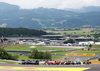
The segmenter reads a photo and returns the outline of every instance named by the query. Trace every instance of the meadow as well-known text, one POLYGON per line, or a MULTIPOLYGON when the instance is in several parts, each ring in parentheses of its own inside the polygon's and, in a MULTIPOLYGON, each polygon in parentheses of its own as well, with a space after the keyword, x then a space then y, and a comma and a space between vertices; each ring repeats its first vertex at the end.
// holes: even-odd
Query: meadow
POLYGON ((100 33, 100 30, 95 30, 87 29, 83 29, 81 30, 69 31, 47 31, 45 32, 52 33, 62 35, 76 35, 83 36, 89 35, 93 36, 90 34, 99 33, 100 33))
MULTIPOLYGON (((61 50, 68 50, 68 48, 52 48, 48 47, 50 48, 43 46, 35 46, 37 50, 42 51, 48 51, 55 50, 55 52, 51 52, 52 56, 52 59, 58 58, 61 59, 65 56, 62 56, 69 53, 80 53, 78 54, 83 53, 83 54, 86 53, 91 53, 95 54, 93 53, 97 54, 95 55, 100 54, 100 45, 96 45, 91 48, 94 48, 99 49, 94 51, 93 50, 87 51, 88 50, 84 50, 70 51, 58 51, 61 50), (62 55, 55 55, 57 54, 64 54, 62 55)), ((30 51, 32 48, 29 47, 34 45, 32 45, 18 44, 10 44, 12 45, 8 45, 3 49, 7 50, 16 51, 30 51)), ((19 56, 18 60, 32 60, 34 59, 30 59, 27 55, 17 55, 19 56)))
POLYGON ((42 46, 37 46, 31 45, 19 44, 9 44, 11 45, 6 45, 5 49, 4 47, 5 50, 14 51, 30 51, 32 48, 29 47, 33 46, 38 50, 46 51, 55 50, 67 50, 67 48, 53 48, 42 46))

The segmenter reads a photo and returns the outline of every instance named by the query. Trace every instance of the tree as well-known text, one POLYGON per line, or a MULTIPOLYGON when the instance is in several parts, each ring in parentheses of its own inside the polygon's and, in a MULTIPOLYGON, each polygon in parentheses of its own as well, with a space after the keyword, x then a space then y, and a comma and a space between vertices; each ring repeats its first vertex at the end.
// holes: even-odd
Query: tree
POLYGON ((68 39, 68 40, 63 43, 65 44, 72 43, 72 44, 76 42, 72 39, 68 39))
POLYGON ((94 41, 95 42, 99 42, 100 40, 99 38, 95 38, 94 41))
POLYGON ((90 43, 89 48, 92 48, 92 44, 91 45, 90 43))
POLYGON ((51 53, 49 52, 44 52, 40 51, 40 53, 37 49, 33 49, 31 55, 28 57, 35 59, 51 59, 51 53))
POLYGON ((50 44, 50 42, 46 42, 46 44, 50 44))
POLYGON ((0 59, 6 59, 10 60, 8 59, 14 60, 18 58, 18 56, 12 56, 12 55, 7 53, 7 51, 2 48, 0 48, 0 59))
POLYGON ((38 50, 36 49, 32 49, 32 52, 30 56, 29 57, 34 59, 37 58, 38 58, 38 50))
POLYGON ((33 37, 33 36, 40 37, 38 36, 49 34, 41 30, 30 29, 24 28, 0 28, 0 36, 5 35, 3 36, 10 37, 24 37, 22 36, 27 37, 27 36, 30 37, 28 36, 33 37))
POLYGON ((92 48, 92 44, 91 43, 88 47, 88 51, 92 48))
POLYGON ((44 59, 51 59, 51 57, 52 57, 50 52, 46 51, 45 53, 44 51, 44 59))
POLYGON ((44 52, 39 52, 38 55, 38 59, 44 59, 44 52))

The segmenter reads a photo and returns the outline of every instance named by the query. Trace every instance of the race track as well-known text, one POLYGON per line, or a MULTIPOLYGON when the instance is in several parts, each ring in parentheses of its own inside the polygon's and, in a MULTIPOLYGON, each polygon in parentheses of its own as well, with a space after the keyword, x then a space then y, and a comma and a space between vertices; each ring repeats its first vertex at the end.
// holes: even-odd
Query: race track
POLYGON ((51 65, 49 66, 50 65, 47 66, 43 65, 45 66, 41 65, 37 66, 39 65, 19 65, 5 64, 0 64, 0 71, 100 71, 100 65, 73 65, 75 66, 71 65, 51 65))

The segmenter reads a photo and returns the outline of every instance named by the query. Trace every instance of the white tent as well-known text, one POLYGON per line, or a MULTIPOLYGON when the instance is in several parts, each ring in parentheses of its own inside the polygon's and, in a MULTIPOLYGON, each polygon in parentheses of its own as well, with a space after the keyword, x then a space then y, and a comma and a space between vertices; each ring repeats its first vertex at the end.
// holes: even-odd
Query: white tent
POLYGON ((93 46, 94 42, 95 41, 90 41, 86 42, 79 42, 79 45, 85 45, 92 44, 93 46))
POLYGON ((47 45, 43 42, 40 42, 35 45, 47 45))
POLYGON ((95 45, 100 45, 100 42, 95 42, 95 45))
POLYGON ((37 48, 34 46, 30 46, 30 48, 37 48))

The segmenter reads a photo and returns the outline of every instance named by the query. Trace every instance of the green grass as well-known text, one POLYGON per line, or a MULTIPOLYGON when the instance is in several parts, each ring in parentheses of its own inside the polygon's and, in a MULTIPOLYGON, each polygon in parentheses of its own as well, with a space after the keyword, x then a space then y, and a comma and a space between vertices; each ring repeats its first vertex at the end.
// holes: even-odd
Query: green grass
POLYGON ((57 52, 52 52, 52 54, 65 54, 73 52, 71 51, 61 51, 57 52))
POLYGON ((47 50, 45 51, 54 50, 67 50, 67 48, 55 48, 51 47, 50 49, 50 47, 40 46, 35 46, 37 50, 47 50))
MULTIPOLYGON (((19 56, 18 59, 19 60, 35 60, 28 57, 28 56, 18 55, 19 56)), ((56 54, 54 53, 59 54, 66 54, 71 52, 72 51, 64 52, 66 51, 62 52, 61 51, 57 52, 51 52, 51 54, 56 54)), ((60 58, 60 59, 64 57, 62 56, 58 56, 52 55, 52 59, 55 59, 55 57, 60 58)))
POLYGON ((55 59, 63 59, 64 56, 58 56, 52 55, 52 59, 54 60, 55 59))
MULTIPOLYGON (((33 45, 18 44, 12 44, 10 45, 5 45, 7 46, 3 49, 7 50, 20 51, 28 51, 32 49, 29 47, 33 45)), ((50 49, 50 47, 40 46, 35 46, 37 50, 44 50, 48 51, 49 50, 67 50, 67 48, 55 48, 51 47, 50 49)), ((100 48, 100 45, 95 45, 97 46, 93 46, 93 48, 100 48)))
POLYGON ((33 60, 27 56, 21 55, 19 55, 18 60, 33 60))
POLYGON ((99 51, 98 53, 94 53, 97 55, 99 55, 100 53, 99 51))
MULTIPOLYGON (((73 51, 66 51, 68 52, 64 51, 60 52, 62 51, 58 52, 52 52, 52 54, 64 54, 71 53, 73 51)), ((59 55, 61 56, 53 55, 52 55, 52 59, 63 59, 64 56, 63 56, 59 55)))
POLYGON ((100 48, 100 45, 93 45, 95 46, 91 46, 94 48, 100 48))
MULTIPOLYGON (((5 49, 4 47, 5 50, 16 51, 28 51, 32 49, 29 47, 33 45, 31 45, 19 44, 13 44, 9 45, 6 45, 5 49)), ((37 50, 43 50, 47 51, 52 50, 68 50, 65 48, 52 48, 54 47, 51 48, 43 46, 35 46, 37 50)))
POLYGON ((24 51, 32 49, 30 47, 31 45, 18 44, 10 44, 12 45, 8 45, 3 49, 7 50, 18 51, 24 51))
POLYGON ((74 53, 84 53, 82 54, 87 53, 87 54, 89 53, 92 54, 90 53, 95 54, 97 55, 100 54, 100 51, 96 50, 95 51, 91 50, 89 51, 83 50, 85 51, 79 50, 74 53))
MULTIPOLYGON (((22 45, 18 44, 10 44, 12 45, 8 45, 4 48, 7 50, 8 50, 12 51, 10 50, 15 51, 24 51, 31 50, 30 47, 32 45, 26 45, 20 44, 22 45)), ((35 46, 37 50, 43 50, 47 51, 52 50, 68 50, 65 48, 52 48, 54 47, 51 48, 43 46, 35 46)), ((34 60, 32 59, 31 59, 27 56, 19 55, 17 56, 19 56, 18 59, 19 60, 34 60)), ((61 54, 65 54, 70 52, 52 52, 52 54, 56 54, 54 53, 61 54)), ((56 57, 52 55, 52 59, 54 59, 56 57)), ((62 57, 60 56, 59 56, 57 57, 62 57)), ((13 55, 14 55, 14 54, 13 53, 13 55)))
MULTIPOLYGON (((18 60, 38 60, 36 59, 32 59, 27 56, 19 56, 18 60)), ((52 55, 52 59, 54 59, 57 57, 55 55, 52 55)), ((58 59, 59 57, 60 59, 64 57, 62 56, 57 56, 58 59)), ((40 58, 39 60, 41 60, 40 58)), ((42 60, 43 60, 43 59, 42 58, 42 60)))
MULTIPOLYGON (((19 56, 18 59, 19 60, 35 60, 37 59, 32 59, 27 56, 21 55, 17 55, 19 56)), ((72 52, 70 51, 66 52, 51 52, 51 54, 56 54, 54 53, 59 54, 66 54, 72 52)), ((63 56, 58 56, 52 55, 52 59, 55 59, 57 57, 59 59, 63 58, 63 56)))
MULTIPOLYGON (((88 54, 89 52, 91 54, 92 53, 97 55, 100 54, 100 52, 98 51, 91 51, 93 50, 88 51, 84 50, 85 51, 79 50, 77 51, 76 51, 72 54, 76 53, 80 53, 78 54, 83 53, 83 54, 86 53, 88 54), (99 53, 98 54, 98 52, 99 52, 99 53)), ((52 52, 52 54, 64 54, 71 53, 73 51, 70 51, 66 52, 52 52)), ((52 55, 52 59, 57 59, 55 58, 59 59, 63 59, 64 56, 60 56, 52 55)), ((82 56, 85 57, 87 56, 82 56)))
POLYGON ((61 35, 65 34, 70 35, 76 35, 74 34, 81 36, 79 35, 84 35, 85 36, 89 34, 93 34, 95 32, 90 32, 93 30, 79 30, 75 31, 46 31, 49 33, 61 34, 61 35))
POLYGON ((99 51, 92 51, 94 50, 86 51, 88 50, 81 51, 83 50, 79 50, 74 53, 95 53, 99 51))
MULTIPOLYGON (((29 47, 33 45, 31 45, 17 44, 12 44, 10 45, 6 45, 5 49, 7 50, 18 51, 28 51, 32 49, 29 47)), ((65 48, 55 48, 51 47, 50 49, 50 47, 40 46, 35 46, 37 50, 43 50, 47 51, 52 50, 68 50, 65 48)), ((100 53, 95 53, 100 51, 85 51, 79 50, 74 53, 93 53, 100 54, 100 53)), ((23 56, 19 55, 18 60, 34 60, 32 59, 31 59, 27 56, 23 56)), ((71 51, 67 51, 69 52, 63 51, 59 51, 57 52, 51 52, 51 54, 65 54, 73 52, 71 51)), ((58 58, 61 59, 64 57, 62 56, 58 56, 52 55, 52 59, 58 58)), ((98 46, 93 46, 93 48, 100 48, 100 45, 96 45, 98 46)))
POLYGON ((0 60, 0 62, 8 63, 13 64, 17 64, 19 63, 11 61, 5 60, 0 60))

